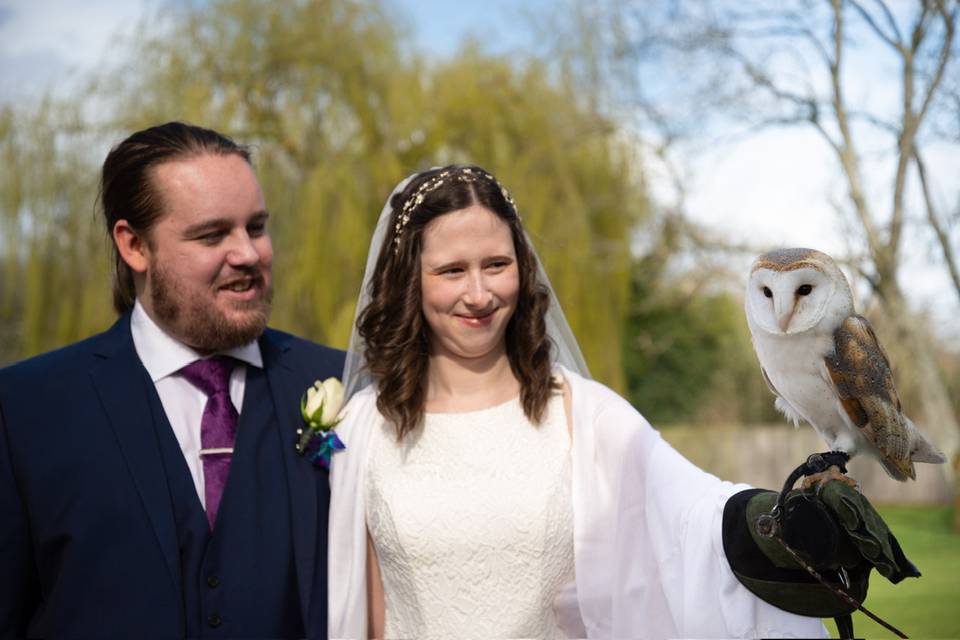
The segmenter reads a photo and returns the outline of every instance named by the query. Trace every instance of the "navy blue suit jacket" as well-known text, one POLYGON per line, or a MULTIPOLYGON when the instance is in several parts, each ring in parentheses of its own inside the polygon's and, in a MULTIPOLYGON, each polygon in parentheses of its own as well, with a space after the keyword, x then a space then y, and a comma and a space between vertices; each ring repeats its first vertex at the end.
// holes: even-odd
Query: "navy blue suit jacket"
MULTIPOLYGON (((149 406, 156 392, 134 349, 127 313, 109 331, 70 346, 0 370, 0 636, 175 637, 182 634, 183 601, 173 512, 149 406)), ((304 627, 310 637, 326 637, 326 530, 329 487, 326 473, 313 467, 294 452, 295 432, 301 422, 298 401, 313 380, 341 375, 345 354, 269 328, 259 340, 268 382, 281 431, 291 435, 279 473, 286 475, 293 511, 293 550, 304 627)))

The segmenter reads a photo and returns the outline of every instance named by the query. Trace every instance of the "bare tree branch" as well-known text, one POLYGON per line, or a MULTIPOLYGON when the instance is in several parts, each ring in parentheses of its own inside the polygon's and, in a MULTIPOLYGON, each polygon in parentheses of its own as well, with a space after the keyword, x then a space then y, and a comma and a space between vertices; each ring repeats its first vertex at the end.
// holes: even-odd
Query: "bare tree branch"
POLYGON ((850 4, 865 21, 870 27, 874 33, 895 50, 902 52, 904 48, 901 37, 895 23, 889 10, 883 2, 878 0, 878 3, 882 8, 886 15, 887 21, 893 25, 894 35, 892 36, 886 33, 865 8, 856 0, 848 0, 850 4))
POLYGON ((926 33, 927 20, 930 8, 930 4, 928 0, 923 0, 920 2, 921 12, 914 24, 914 27, 911 33, 911 37, 910 50, 914 53, 918 50, 926 33))
POLYGON ((849 120, 857 120, 865 122, 879 129, 896 137, 900 135, 900 130, 897 125, 874 114, 867 112, 856 110, 848 111, 849 120))
POLYGON ((904 192, 908 162, 912 154, 913 143, 918 123, 913 110, 914 90, 914 56, 919 46, 919 36, 923 31, 922 26, 926 13, 925 8, 914 27, 911 48, 901 48, 902 67, 901 80, 901 97, 902 105, 900 134, 898 138, 898 151, 892 196, 892 211, 888 234, 891 259, 895 262, 898 253, 904 215, 904 192))
POLYGON ((916 55, 928 33, 929 5, 924 2, 923 8, 914 26, 910 50, 903 50, 903 102, 902 131, 899 142, 899 153, 894 188, 894 201, 890 229, 890 241, 892 252, 897 254, 905 212, 903 204, 907 169, 908 165, 916 150, 915 140, 921 124, 941 83, 952 56, 952 46, 957 15, 957 6, 951 14, 946 14, 941 4, 939 12, 944 21, 944 38, 937 57, 937 64, 932 77, 927 87, 919 110, 914 112, 914 85, 916 73, 916 55))
POLYGON ((824 44, 808 26, 788 24, 789 25, 781 25, 774 28, 765 28, 760 30, 754 31, 750 29, 740 29, 737 34, 743 38, 779 38, 783 37, 794 38, 799 38, 811 44, 824 63, 829 65, 832 62, 828 51, 824 44))
POLYGON ((875 0, 875 4, 877 4, 894 34, 894 39, 898 42, 902 42, 903 39, 896 21, 886 2, 883 0, 875 0))
MULTIPOLYGON (((786 90, 777 85, 770 75, 741 52, 732 47, 726 47, 724 52, 741 65, 742 69, 756 86, 765 90, 777 99, 788 102, 797 108, 801 113, 792 122, 818 122, 820 109, 811 91, 809 95, 805 95, 786 90)), ((828 135, 827 138, 833 147, 837 145, 828 135)))
POLYGON ((835 146, 845 175, 846 175, 855 212, 864 229, 871 255, 882 258, 885 252, 872 218, 863 190, 858 157, 849 123, 843 91, 841 74, 843 54, 843 32, 844 26, 842 4, 842 0, 831 0, 834 12, 833 29, 833 62, 829 68, 832 91, 832 105, 842 141, 835 146))
POLYGON ((953 52, 952 48, 959 9, 955 6, 951 14, 941 13, 944 23, 944 41, 940 49, 936 69, 927 89, 921 108, 918 113, 918 120, 922 120, 926 114, 933 99, 942 81, 947 67, 950 63, 953 52))
POLYGON ((960 268, 947 234, 940 221, 929 187, 925 163, 915 147, 913 156, 919 177, 925 204, 927 219, 936 236, 957 295, 960 299, 960 268))

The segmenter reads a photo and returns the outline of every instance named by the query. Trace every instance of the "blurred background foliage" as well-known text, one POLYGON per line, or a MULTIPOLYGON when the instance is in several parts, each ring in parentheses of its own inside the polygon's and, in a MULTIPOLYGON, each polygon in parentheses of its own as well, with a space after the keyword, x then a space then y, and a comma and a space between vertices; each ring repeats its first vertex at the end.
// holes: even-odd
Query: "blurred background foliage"
MULTIPOLYGON (((420 52, 393 5, 378 0, 217 0, 166 6, 141 24, 134 39, 117 43, 103 67, 85 79, 82 93, 0 110, 0 365, 103 331, 114 319, 109 300, 109 243, 96 203, 99 166, 111 146, 136 129, 175 119, 214 127, 253 147, 255 165, 271 210, 277 287, 272 325, 345 349, 371 232, 392 186, 413 171, 451 162, 473 162, 490 170, 511 190, 595 377, 622 392, 655 423, 742 424, 780 422, 757 368, 742 312, 742 276, 703 252, 698 233, 679 213, 650 197, 639 136, 617 113, 614 80, 600 65, 602 33, 570 13, 575 38, 558 29, 545 54, 492 55, 479 43, 466 41, 456 54, 437 61, 420 52)), ((955 355, 940 349, 940 368, 955 400, 960 389, 960 366, 955 355)), ((910 379, 911 358, 896 359, 899 378, 910 379)), ((910 383, 901 390, 905 406, 916 406, 910 383)))
POLYGON ((175 119, 214 127, 253 147, 255 162, 272 217, 277 289, 273 324, 331 345, 346 346, 370 236, 384 201, 396 183, 413 171, 451 162, 475 162, 493 172, 512 191, 596 375, 622 390, 621 336, 629 286, 631 230, 645 219, 649 209, 630 149, 609 120, 578 97, 576 87, 553 76, 543 62, 531 58, 520 62, 484 53, 478 46, 466 46, 455 58, 432 65, 419 56, 379 3, 369 0, 276 2, 234 0, 210 3, 201 10, 171 9, 142 26, 134 42, 91 80, 86 98, 25 113, 8 108, 3 112, 2 151, 14 171, 3 173, 3 292, 0 311, 4 341, 2 360, 9 361, 61 345, 102 329, 109 323, 106 236, 94 215, 97 168, 108 148, 90 149, 89 136, 118 141, 133 130, 175 119))

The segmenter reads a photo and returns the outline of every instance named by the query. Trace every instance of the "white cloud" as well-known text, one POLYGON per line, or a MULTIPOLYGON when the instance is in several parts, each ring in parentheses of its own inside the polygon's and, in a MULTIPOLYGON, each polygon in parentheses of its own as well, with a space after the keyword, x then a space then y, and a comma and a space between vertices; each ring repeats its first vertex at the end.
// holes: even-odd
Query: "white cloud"
POLYGON ((69 0, 1 0, 0 5, 0 67, 4 70, 0 82, 0 101, 38 94, 50 86, 70 79, 79 73, 92 69, 110 49, 114 40, 130 33, 137 22, 153 4, 150 0, 85 0, 81 2, 69 0))
POLYGON ((847 250, 838 235, 836 217, 827 199, 835 170, 826 148, 815 136, 807 132, 794 130, 769 130, 748 139, 705 154, 696 161, 695 180, 690 189, 688 208, 696 219, 726 234, 730 239, 760 247, 802 246, 819 249, 829 253, 841 253, 847 250))

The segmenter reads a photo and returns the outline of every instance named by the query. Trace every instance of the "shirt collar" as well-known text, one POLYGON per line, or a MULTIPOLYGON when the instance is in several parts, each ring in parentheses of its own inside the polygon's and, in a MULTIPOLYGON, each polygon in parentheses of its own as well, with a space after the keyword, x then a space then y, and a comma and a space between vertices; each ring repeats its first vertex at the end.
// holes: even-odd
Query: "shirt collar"
MULTIPOLYGON (((132 312, 130 323, 133 341, 137 353, 154 383, 175 373, 184 367, 205 357, 200 353, 169 335, 156 324, 137 299, 132 312)), ((255 340, 221 353, 259 368, 264 367, 259 343, 255 340)))

